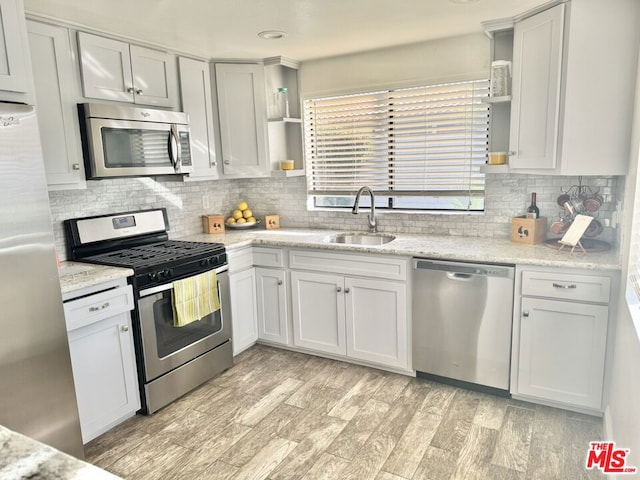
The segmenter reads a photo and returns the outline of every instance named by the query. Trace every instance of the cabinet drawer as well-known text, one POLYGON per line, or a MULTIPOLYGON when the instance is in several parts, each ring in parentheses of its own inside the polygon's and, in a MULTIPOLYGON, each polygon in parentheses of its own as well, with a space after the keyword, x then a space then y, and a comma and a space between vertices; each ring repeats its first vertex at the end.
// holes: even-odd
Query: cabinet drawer
POLYGON ((561 273, 547 272, 522 271, 522 295, 556 298, 567 300, 574 300, 598 303, 608 303, 610 294, 610 278, 601 276, 574 275, 561 273))
POLYGON ((229 274, 244 270, 253 266, 253 248, 249 247, 236 250, 231 250, 227 251, 227 255, 229 267, 229 274))
POLYGON ((64 303, 65 318, 68 332, 73 330, 133 309, 133 294, 131 285, 116 288, 64 303))
POLYGON ((281 268, 284 267, 283 255, 283 251, 280 249, 269 248, 259 247, 253 247, 253 263, 255 266, 272 267, 277 267, 281 268))
POLYGON ((407 259, 372 256, 365 256, 302 250, 291 250, 289 256, 290 268, 351 275, 366 276, 389 280, 397 280, 404 281, 407 277, 407 259))

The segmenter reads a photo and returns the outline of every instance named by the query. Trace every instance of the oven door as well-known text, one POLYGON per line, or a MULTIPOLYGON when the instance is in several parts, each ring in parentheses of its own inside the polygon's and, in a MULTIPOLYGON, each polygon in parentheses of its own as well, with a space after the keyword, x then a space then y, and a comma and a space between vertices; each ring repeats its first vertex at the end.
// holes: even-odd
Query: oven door
POLYGON ((231 319, 229 301, 229 293, 228 266, 216 270, 220 303, 220 309, 195 322, 182 327, 174 327, 173 322, 172 293, 174 288, 171 283, 143 290, 139 294, 138 304, 144 361, 145 382, 148 382, 184 364, 231 339, 231 319))

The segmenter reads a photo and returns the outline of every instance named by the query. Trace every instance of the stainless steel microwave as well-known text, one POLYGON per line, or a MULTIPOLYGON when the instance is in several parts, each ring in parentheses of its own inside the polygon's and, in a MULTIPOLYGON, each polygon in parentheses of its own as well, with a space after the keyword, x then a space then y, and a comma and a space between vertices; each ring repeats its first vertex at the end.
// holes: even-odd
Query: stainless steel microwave
POLYGON ((80 124, 87 179, 96 179, 120 177, 184 174, 192 172, 189 120, 187 113, 105 104, 86 103, 78 105, 80 124))

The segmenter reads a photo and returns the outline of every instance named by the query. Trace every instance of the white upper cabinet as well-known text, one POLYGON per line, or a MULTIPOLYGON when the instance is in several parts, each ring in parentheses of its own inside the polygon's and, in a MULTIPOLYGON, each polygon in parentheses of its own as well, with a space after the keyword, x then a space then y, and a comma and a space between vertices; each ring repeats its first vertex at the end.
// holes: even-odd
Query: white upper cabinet
POLYGON ((224 175, 237 178, 250 177, 263 177, 269 175, 269 165, 266 114, 264 66, 256 64, 215 64, 216 88, 221 141, 222 161, 222 171, 224 175))
POLYGON ((182 110, 189 115, 192 151, 192 159, 194 170, 187 178, 192 179, 214 179, 218 178, 213 120, 212 95, 209 64, 206 62, 180 57, 179 62, 180 89, 182 104, 182 110))
POLYGON ((513 100, 511 113, 510 148, 514 152, 510 160, 510 168, 555 168, 559 108, 562 53, 562 39, 565 5, 559 5, 553 8, 525 20, 516 25, 514 32, 513 100))
POLYGON ((78 38, 84 97, 164 107, 177 107, 177 79, 176 56, 167 53, 126 43, 116 40, 85 33, 79 31, 78 38))
POLYGON ((564 175, 623 175, 627 173, 632 115, 637 53, 638 13, 640 6, 636 0, 622 0, 604 3, 600 0, 580 0, 561 4, 516 23, 514 29, 513 78, 509 165, 513 172, 564 175))
POLYGON ((77 92, 69 33, 66 28, 29 21, 27 24, 37 106, 39 129, 43 152, 47 182, 50 190, 83 188, 86 186, 80 140, 78 134, 78 124, 76 102, 77 92))
POLYGON ((31 103, 32 99, 26 97, 30 89, 27 38, 25 25, 23 4, 21 0, 0 0, 0 100, 31 103))

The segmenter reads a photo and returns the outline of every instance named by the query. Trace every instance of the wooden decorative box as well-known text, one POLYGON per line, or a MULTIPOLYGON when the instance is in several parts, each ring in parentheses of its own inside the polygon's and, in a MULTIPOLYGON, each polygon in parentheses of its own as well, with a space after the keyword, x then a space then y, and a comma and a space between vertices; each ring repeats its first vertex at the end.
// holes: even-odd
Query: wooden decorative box
POLYGON ((547 217, 542 217, 535 219, 530 219, 523 216, 513 217, 512 219, 511 240, 516 243, 533 244, 537 244, 542 242, 546 239, 547 223, 547 217))
POLYGON ((204 233, 215 234, 220 234, 225 232, 224 216, 216 214, 216 215, 202 215, 203 225, 203 229, 204 233))
POLYGON ((265 218, 265 228, 268 230, 275 229, 279 229, 280 227, 280 222, 279 215, 266 215, 265 218))

